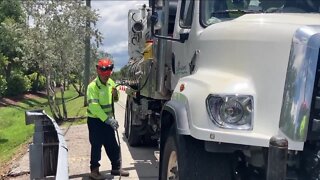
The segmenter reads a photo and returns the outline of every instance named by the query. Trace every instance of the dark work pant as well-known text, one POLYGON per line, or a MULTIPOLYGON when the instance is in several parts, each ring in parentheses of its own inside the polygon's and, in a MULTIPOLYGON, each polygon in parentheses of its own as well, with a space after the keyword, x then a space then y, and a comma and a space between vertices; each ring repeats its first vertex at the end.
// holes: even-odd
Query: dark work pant
POLYGON ((89 139, 91 146, 91 153, 90 168, 91 170, 100 166, 99 162, 101 159, 101 149, 103 145, 107 155, 111 162, 112 168, 112 170, 116 170, 120 168, 121 159, 120 158, 120 149, 118 144, 116 140, 115 133, 114 129, 111 126, 104 123, 99 119, 95 118, 88 117, 87 121, 89 133, 89 139))

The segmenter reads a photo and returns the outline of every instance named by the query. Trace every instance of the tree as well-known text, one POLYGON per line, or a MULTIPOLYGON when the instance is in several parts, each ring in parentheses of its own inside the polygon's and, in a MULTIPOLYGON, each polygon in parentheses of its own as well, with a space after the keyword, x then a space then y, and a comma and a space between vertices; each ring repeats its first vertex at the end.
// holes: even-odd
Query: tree
POLYGON ((127 65, 123 67, 119 70, 121 71, 117 71, 113 72, 113 75, 112 73, 111 77, 113 80, 118 80, 129 79, 128 76, 129 66, 127 65))
POLYGON ((22 55, 21 49, 22 45, 21 43, 22 37, 23 28, 25 27, 24 18, 25 17, 21 7, 21 2, 14 0, 0 0, 0 66, 0 76, 1 74, 5 75, 5 79, 8 81, 10 76, 13 69, 17 69, 19 70, 23 67, 19 66, 20 64, 20 59, 22 55))
POLYGON ((26 31, 24 45, 25 60, 24 62, 27 67, 38 67, 40 72, 44 74, 47 80, 46 86, 49 104, 54 118, 58 121, 63 120, 67 118, 67 113, 64 101, 64 91, 68 82, 73 82, 75 81, 74 77, 78 77, 83 75, 84 42, 84 38, 88 33, 91 38, 95 39, 95 43, 92 47, 92 51, 101 44, 101 34, 94 26, 89 29, 85 28, 87 18, 93 24, 95 25, 98 19, 98 14, 85 6, 81 0, 67 0, 63 1, 49 0, 45 1, 39 0, 29 0, 24 2, 25 10, 30 18, 32 18, 33 22, 26 31), (60 87, 62 102, 57 101, 56 93, 57 87, 60 87), (62 103, 62 109, 61 111, 59 104, 62 103))

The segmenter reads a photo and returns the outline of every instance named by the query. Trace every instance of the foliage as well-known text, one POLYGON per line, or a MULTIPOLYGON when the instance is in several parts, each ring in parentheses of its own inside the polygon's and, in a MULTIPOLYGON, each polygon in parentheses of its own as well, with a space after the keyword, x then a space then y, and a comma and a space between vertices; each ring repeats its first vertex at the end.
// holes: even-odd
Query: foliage
POLYGON ((0 50, 0 74, 4 75, 5 73, 5 66, 6 68, 9 62, 8 59, 8 57, 6 57, 3 53, 2 54, 0 50))
POLYGON ((1 0, 0 3, 0 97, 4 95, 5 93, 14 94, 16 93, 19 94, 19 91, 23 91, 28 90, 27 82, 23 81, 23 75, 20 82, 14 82, 11 80, 15 78, 10 75, 14 71, 18 71, 22 69, 20 61, 21 53, 21 45, 22 31, 24 24, 24 14, 21 8, 21 2, 14 0, 6 0, 8 1, 1 0), (20 85, 15 88, 15 83, 20 85))
POLYGON ((0 97, 2 97, 6 91, 7 87, 7 83, 5 78, 3 77, 5 76, 0 75, 0 97))
POLYGON ((24 2, 25 11, 27 12, 28 17, 32 18, 34 22, 32 26, 30 25, 25 34, 24 47, 23 51, 25 55, 24 66, 29 67, 37 67, 41 73, 45 75, 47 82, 48 102, 49 100, 53 117, 59 121, 67 118, 67 113, 64 105, 62 106, 63 110, 62 112, 56 101, 57 97, 56 92, 56 84, 62 85, 61 91, 61 96, 65 95, 63 92, 68 82, 76 82, 75 79, 68 79, 71 77, 79 77, 79 81, 83 77, 84 63, 84 56, 85 38, 88 34, 95 42, 91 47, 93 52, 101 43, 101 33, 94 27, 86 28, 87 21, 94 25, 95 25, 98 19, 98 15, 96 12, 85 6, 84 1, 76 0, 68 0, 62 1, 50 0, 46 1, 38 0, 28 0, 24 2))
POLYGON ((12 0, 8 0, 6 1, 2 0, 0 3, 0 66, 0 74, 5 75, 7 81, 10 76, 12 71, 17 70, 22 70, 21 63, 20 59, 22 55, 22 51, 21 50, 22 46, 21 41, 23 37, 23 31, 25 28, 24 14, 22 10, 20 1, 12 0))
POLYGON ((112 79, 115 81, 117 80, 121 80, 122 79, 121 76, 120 71, 116 71, 112 73, 111 78, 112 79))
POLYGON ((129 66, 125 66, 121 68, 120 71, 114 72, 111 77, 112 79, 116 80, 120 80, 128 78, 128 76, 129 66))
MULTIPOLYGON (((42 97, 39 97, 35 99, 25 99, 17 104, 5 107, 0 108, 0 144, 0 168, 7 160, 11 159, 12 155, 19 149, 20 145, 27 141, 32 135, 34 130, 33 125, 25 126, 25 111, 33 109, 43 109, 52 117, 46 98, 42 97)), ((77 94, 75 90, 71 88, 69 91, 66 91, 65 96, 67 103, 67 110, 71 112, 69 113, 74 116, 82 117, 86 115, 86 110, 80 102, 83 102, 83 97, 79 98, 74 98, 77 94)))
POLYGON ((30 90, 31 86, 31 83, 28 77, 19 73, 17 73, 13 75, 8 79, 7 86, 7 88, 6 95, 11 96, 15 96, 20 95, 30 90))
POLYGON ((38 91, 44 90, 46 86, 46 78, 42 75, 38 73, 35 72, 29 75, 28 76, 29 80, 30 78, 31 84, 31 91, 35 92, 38 91))
POLYGON ((19 1, 13 0, 1 0, 0 3, 0 22, 3 22, 6 18, 10 18, 19 23, 23 23, 25 17, 23 12, 22 9, 21 4, 19 1))
POLYGON ((129 66, 125 65, 127 66, 122 67, 120 71, 121 77, 127 77, 128 79, 129 70, 129 66))

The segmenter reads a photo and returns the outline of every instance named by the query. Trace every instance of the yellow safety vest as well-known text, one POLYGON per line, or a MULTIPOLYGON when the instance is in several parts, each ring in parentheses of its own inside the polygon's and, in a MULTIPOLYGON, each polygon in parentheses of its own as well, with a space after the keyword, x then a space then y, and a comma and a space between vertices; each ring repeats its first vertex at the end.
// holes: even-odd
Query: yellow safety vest
MULTIPOLYGON (((112 105, 112 88, 115 88, 115 84, 113 80, 109 78, 106 84, 107 85, 102 84, 99 78, 97 78, 89 84, 87 90, 87 104, 88 102, 87 115, 90 117, 94 118, 98 118, 102 121, 105 121, 108 117, 113 116, 112 105)), ((114 99, 115 102, 119 101, 117 100, 119 99, 114 99)), ((119 98, 119 93, 117 90, 118 96, 119 98)))

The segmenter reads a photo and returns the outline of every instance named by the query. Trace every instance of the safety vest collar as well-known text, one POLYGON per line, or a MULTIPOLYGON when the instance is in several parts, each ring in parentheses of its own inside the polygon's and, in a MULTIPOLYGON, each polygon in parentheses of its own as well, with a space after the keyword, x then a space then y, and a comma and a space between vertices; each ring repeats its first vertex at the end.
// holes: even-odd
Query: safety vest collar
MULTIPOLYGON (((101 82, 99 77, 98 76, 95 80, 96 84, 99 89, 101 89, 102 86, 107 86, 101 82)), ((111 86, 109 85, 111 85, 109 81, 110 81, 110 77, 107 82, 107 85, 111 86)))

